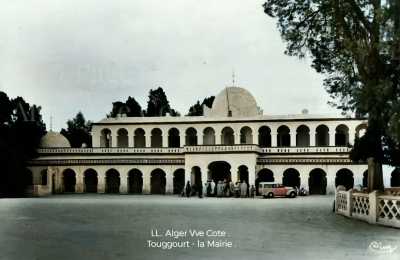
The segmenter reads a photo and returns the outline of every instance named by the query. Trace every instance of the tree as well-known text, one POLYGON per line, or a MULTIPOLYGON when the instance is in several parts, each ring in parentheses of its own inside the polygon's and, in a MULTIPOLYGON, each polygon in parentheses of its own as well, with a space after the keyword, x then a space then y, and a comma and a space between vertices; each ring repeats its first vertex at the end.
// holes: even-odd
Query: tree
POLYGON ((41 138, 45 133, 45 126, 40 113, 41 107, 27 103, 21 96, 10 100, 6 93, 0 91, 0 162, 2 166, 0 188, 0 196, 22 196, 28 183, 26 170, 27 162, 37 156, 37 149, 39 146, 41 138))
POLYGON ((308 55, 312 60, 312 66, 316 71, 325 75, 324 84, 327 91, 335 101, 333 105, 345 112, 352 111, 364 117, 368 117, 368 127, 365 135, 357 141, 352 153, 352 158, 356 160, 369 158, 369 189, 383 190, 382 163, 397 163, 392 156, 398 154, 400 137, 400 89, 399 85, 400 73, 400 2, 396 0, 365 0, 361 1, 351 0, 328 0, 324 1, 316 0, 267 0, 263 6, 265 13, 271 17, 277 17, 277 23, 282 37, 286 43, 286 54, 302 58, 308 55), (360 151, 360 146, 367 149, 360 151))
POLYGON ((204 106, 207 106, 209 108, 211 108, 214 100, 215 98, 215 96, 212 96, 205 98, 201 104, 199 100, 193 105, 189 108, 188 116, 203 116, 204 114, 204 110, 203 112, 204 106))
POLYGON ((165 116, 167 112, 168 113, 172 116, 180 116, 179 112, 171 108, 168 100, 166 95, 164 91, 161 87, 156 88, 158 89, 153 90, 151 89, 149 93, 149 99, 147 105, 146 116, 150 117, 159 116, 165 116))
POLYGON ((120 101, 114 102, 113 101, 113 106, 112 111, 106 116, 111 117, 117 117, 118 114, 126 114, 126 116, 133 117, 139 117, 143 116, 143 112, 141 107, 140 105, 133 97, 129 96, 125 103, 120 101))
POLYGON ((67 121, 67 129, 62 129, 61 132, 69 141, 71 145, 71 147, 77 148, 82 147, 83 144, 86 144, 87 148, 92 146, 92 141, 90 133, 91 129, 91 123, 93 122, 87 121, 86 121, 82 112, 78 112, 76 116, 72 119, 67 121))

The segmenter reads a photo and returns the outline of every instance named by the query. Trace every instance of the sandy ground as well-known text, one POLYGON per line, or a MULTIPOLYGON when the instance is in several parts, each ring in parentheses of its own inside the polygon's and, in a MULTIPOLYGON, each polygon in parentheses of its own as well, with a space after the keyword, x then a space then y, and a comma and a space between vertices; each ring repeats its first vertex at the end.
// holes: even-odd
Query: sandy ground
POLYGON ((333 214, 332 209, 333 196, 314 196, 291 199, 250 199, 210 198, 204 199, 167 196, 95 195, 60 195, 47 198, 33 199, 0 199, 0 259, 165 259, 353 259, 400 259, 400 230, 372 225, 333 214), (186 242, 191 248, 174 248, 170 249, 150 248, 148 240, 156 242, 186 242), (220 237, 207 236, 201 237, 191 237, 188 230, 205 231, 219 231, 220 237), (152 237, 156 231, 163 236, 171 229, 182 232, 187 231, 186 235, 176 239, 171 237, 152 237), (383 246, 381 250, 371 249, 370 244, 377 245, 383 246), (224 247, 216 248, 216 242, 225 242, 224 247), (199 247, 198 241, 205 243, 205 247, 199 247), (232 243, 231 249, 228 242, 232 243))

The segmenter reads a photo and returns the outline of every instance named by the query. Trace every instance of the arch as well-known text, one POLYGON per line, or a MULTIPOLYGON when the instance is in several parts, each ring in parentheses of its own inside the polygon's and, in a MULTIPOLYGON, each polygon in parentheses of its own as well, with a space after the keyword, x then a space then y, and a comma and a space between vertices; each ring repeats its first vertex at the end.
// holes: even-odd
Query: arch
POLYGON ((187 129, 185 133, 186 133, 185 142, 187 146, 196 146, 198 144, 197 135, 197 130, 195 128, 191 127, 187 129))
POLYGON ((203 134, 203 144, 206 145, 215 145, 215 130, 213 128, 209 127, 208 127, 204 129, 203 134))
POLYGON ((63 191, 66 192, 75 192, 76 180, 76 174, 73 170, 68 168, 63 171, 63 191))
POLYGON ((245 126, 241 128, 240 133, 240 144, 253 144, 253 138, 252 129, 250 127, 246 126, 245 126))
POLYGON ((260 182, 273 182, 275 181, 274 177, 274 173, 269 169, 265 168, 263 169, 262 169, 257 173, 257 177, 255 181, 256 189, 256 194, 259 195, 260 195, 258 187, 259 187, 260 182))
POLYGON ((391 175, 391 179, 390 184, 391 182, 391 187, 400 187, 400 168, 396 168, 392 171, 391 175))
POLYGON ((336 174, 335 183, 335 187, 339 186, 340 185, 344 186, 346 189, 347 190, 352 189, 354 186, 354 181, 353 172, 346 168, 342 168, 344 169, 340 169, 336 174))
POLYGON ((224 127, 221 132, 221 144, 226 145, 234 145, 234 132, 232 128, 230 127, 224 127))
POLYGON ((317 127, 316 130, 315 142, 317 147, 320 147, 329 146, 329 128, 325 125, 322 124, 317 127))
POLYGON ((176 128, 171 128, 168 132, 168 147, 175 148, 180 147, 180 133, 178 129, 176 128))
POLYGON ((193 166, 191 170, 191 185, 195 187, 196 193, 198 189, 198 187, 202 187, 202 184, 201 171, 200 167, 196 166, 193 166))
POLYGON ((263 126, 259 128, 258 133, 259 134, 258 138, 258 142, 260 147, 271 147, 271 129, 267 126, 263 126))
POLYGON ((340 125, 338 125, 335 130, 336 131, 335 136, 335 146, 347 146, 349 142, 349 129, 346 125, 342 124, 340 125))
POLYGON ((359 138, 363 136, 363 134, 364 136, 367 130, 367 124, 363 123, 359 125, 358 125, 355 130, 356 132, 356 137, 359 138))
POLYGON ((177 169, 173 174, 173 194, 181 194, 185 186, 185 170, 183 169, 177 169))
POLYGON ((249 176, 248 167, 244 165, 242 165, 238 167, 238 173, 237 180, 238 178, 239 182, 243 182, 242 181, 248 184, 249 184, 249 176))
POLYGON ((288 147, 291 145, 290 142, 290 128, 285 125, 283 125, 279 127, 277 131, 277 146, 280 147, 288 147))
POLYGON ((166 175, 164 171, 160 169, 156 169, 151 172, 151 179, 150 183, 151 187, 151 194, 165 194, 166 188, 166 175))
POLYGON ((225 180, 230 181, 231 179, 231 166, 228 162, 224 161, 213 161, 215 162, 211 162, 208 166, 209 171, 208 175, 208 179, 213 181, 217 183, 219 181, 223 181, 225 180))
POLYGON ((309 193, 310 195, 314 194, 318 194, 325 195, 326 193, 326 188, 327 184, 326 173, 325 171, 319 168, 317 168, 310 171, 309 176, 308 182, 309 188, 309 193))
POLYGON ((100 141, 100 146, 103 147, 108 148, 112 146, 112 141, 111 130, 107 128, 101 130, 100 141))
POLYGON ((119 172, 115 169, 109 169, 106 173, 106 187, 105 192, 108 193, 119 193, 120 183, 120 176, 119 172))
POLYGON ((145 132, 142 128, 139 128, 135 130, 134 135, 134 147, 137 148, 142 148, 146 147, 145 132))
POLYGON ((40 173, 41 183, 41 185, 47 186, 48 184, 48 173, 47 169, 43 169, 40 173))
POLYGON ((300 175, 299 171, 293 168, 289 168, 284 171, 283 174, 282 184, 288 187, 295 187, 300 188, 301 182, 300 175))
POLYGON ((154 128, 151 132, 151 147, 154 148, 158 148, 162 147, 162 133, 161 129, 157 128, 154 128))
POLYGON ((310 128, 305 125, 301 125, 297 128, 296 133, 296 146, 301 147, 306 147, 310 146, 310 128))
POLYGON ((98 181, 98 174, 94 169, 90 168, 84 171, 84 191, 87 193, 97 193, 98 181))
POLYGON ((122 128, 117 131, 117 147, 127 147, 129 146, 128 141, 128 131, 126 129, 122 128))
POLYGON ((142 172, 138 169, 131 169, 128 173, 128 193, 135 194, 142 194, 143 186, 143 176, 142 172))

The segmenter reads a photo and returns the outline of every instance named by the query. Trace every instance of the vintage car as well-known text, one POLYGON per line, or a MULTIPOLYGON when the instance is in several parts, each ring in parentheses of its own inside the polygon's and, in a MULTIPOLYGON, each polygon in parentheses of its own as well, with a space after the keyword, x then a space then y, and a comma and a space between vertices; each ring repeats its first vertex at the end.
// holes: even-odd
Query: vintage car
POLYGON ((260 182, 258 187, 260 195, 261 195, 265 198, 282 197, 287 197, 294 198, 298 195, 296 189, 292 187, 287 187, 279 183, 273 182, 260 182))

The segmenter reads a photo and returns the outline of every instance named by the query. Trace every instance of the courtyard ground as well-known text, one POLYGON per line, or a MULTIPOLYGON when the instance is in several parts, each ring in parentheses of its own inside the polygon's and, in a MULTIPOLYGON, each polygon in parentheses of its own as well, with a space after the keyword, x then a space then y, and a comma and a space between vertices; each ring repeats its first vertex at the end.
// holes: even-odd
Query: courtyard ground
POLYGON ((167 196, 95 195, 59 195, 46 198, 0 199, 0 259, 168 259, 353 259, 400 259, 400 230, 377 226, 339 216, 332 213, 333 196, 312 196, 293 199, 257 199, 209 198, 204 199, 167 196), (182 231, 195 230, 199 231, 216 230, 227 233, 224 237, 207 237, 193 238, 188 234, 177 239, 166 237, 152 237, 150 232, 162 234, 171 229, 182 231), (148 240, 170 242, 181 242, 188 241, 190 248, 175 248, 171 249, 149 248, 148 240), (206 247, 199 249, 197 240, 205 242, 206 247), (226 247, 218 248, 214 247, 221 240, 226 247), (233 248, 228 248, 231 241, 233 248), (206 243, 211 243, 211 249, 206 243))

